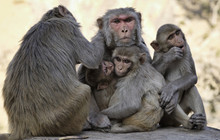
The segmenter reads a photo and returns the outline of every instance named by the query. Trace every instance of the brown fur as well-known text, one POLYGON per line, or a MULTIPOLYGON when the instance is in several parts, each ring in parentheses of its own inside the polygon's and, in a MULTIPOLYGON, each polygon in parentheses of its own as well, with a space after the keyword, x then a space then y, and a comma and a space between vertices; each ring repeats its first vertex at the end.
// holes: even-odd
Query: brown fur
POLYGON ((89 86, 81 83, 77 78, 75 67, 76 63, 80 62, 87 67, 92 68, 98 68, 104 52, 104 48, 98 48, 93 46, 84 38, 79 29, 79 25, 70 12, 63 6, 58 6, 46 13, 39 22, 32 27, 23 38, 21 46, 8 66, 7 73, 3 89, 4 106, 8 116, 10 131, 10 139, 20 140, 34 136, 49 136, 70 135, 80 133, 88 115, 89 108, 90 94, 91 90, 89 86))

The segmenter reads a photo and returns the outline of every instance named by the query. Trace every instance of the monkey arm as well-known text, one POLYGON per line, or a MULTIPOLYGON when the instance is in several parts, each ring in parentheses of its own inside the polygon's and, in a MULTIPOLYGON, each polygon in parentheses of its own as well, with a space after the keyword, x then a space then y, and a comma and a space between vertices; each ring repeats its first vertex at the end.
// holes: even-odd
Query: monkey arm
POLYGON ((78 57, 78 61, 82 63, 82 64, 88 68, 93 69, 98 67, 101 62, 103 58, 104 52, 104 41, 101 40, 99 35, 98 37, 97 35, 97 39, 98 41, 90 43, 86 38, 80 37, 76 38, 75 40, 79 41, 81 46, 80 48, 75 48, 76 53, 74 54, 78 57))
POLYGON ((195 74, 191 73, 186 73, 185 75, 178 79, 172 82, 173 85, 176 86, 177 90, 179 91, 183 91, 187 90, 193 86, 197 83, 197 76, 195 74))
POLYGON ((141 98, 137 92, 139 92, 135 90, 137 89, 126 87, 128 88, 121 89, 117 89, 111 98, 109 103, 109 107, 101 112, 109 117, 109 118, 114 119, 122 119, 128 117, 133 114, 137 112, 140 109, 141 105, 141 98))
POLYGON ((119 103, 113 106, 110 106, 110 107, 102 111, 101 112, 106 115, 111 119, 122 119, 128 117, 137 112, 140 108, 141 104, 140 105, 134 104, 136 105, 132 105, 121 103, 119 103))
POLYGON ((187 73, 180 78, 167 84, 167 85, 162 88, 161 96, 161 100, 160 104, 162 108, 166 108, 165 107, 170 101, 173 97, 174 94, 179 94, 179 93, 188 89, 197 83, 197 76, 195 74, 191 73, 187 72, 189 73, 187 73))
POLYGON ((175 61, 180 59, 183 58, 183 52, 180 48, 176 47, 172 47, 169 51, 165 53, 161 52, 154 52, 154 56, 152 64, 156 70, 162 74, 163 75, 164 75, 167 69, 170 65, 171 64, 175 61))

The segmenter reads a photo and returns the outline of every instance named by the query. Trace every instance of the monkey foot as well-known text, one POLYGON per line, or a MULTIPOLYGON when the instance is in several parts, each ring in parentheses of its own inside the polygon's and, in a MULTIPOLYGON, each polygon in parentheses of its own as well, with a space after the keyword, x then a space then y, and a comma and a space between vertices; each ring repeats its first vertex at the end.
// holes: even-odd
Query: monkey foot
POLYGON ((203 114, 199 113, 199 114, 196 113, 194 114, 190 117, 189 121, 192 125, 192 128, 190 129, 194 129, 201 130, 205 128, 207 123, 206 120, 206 116, 203 114))
POLYGON ((94 114, 89 116, 88 120, 90 124, 92 127, 93 128, 109 128, 111 125, 109 118, 105 115, 100 113, 96 114, 94 114))

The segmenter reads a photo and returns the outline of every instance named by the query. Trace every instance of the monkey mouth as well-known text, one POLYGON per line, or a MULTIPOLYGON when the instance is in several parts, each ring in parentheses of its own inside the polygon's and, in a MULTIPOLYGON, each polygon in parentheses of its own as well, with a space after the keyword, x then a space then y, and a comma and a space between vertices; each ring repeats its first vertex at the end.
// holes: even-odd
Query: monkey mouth
POLYGON ((130 40, 132 39, 129 37, 124 37, 119 40, 124 42, 130 40))
POLYGON ((185 47, 184 45, 180 45, 182 46, 177 46, 181 49, 182 49, 183 52, 185 47))

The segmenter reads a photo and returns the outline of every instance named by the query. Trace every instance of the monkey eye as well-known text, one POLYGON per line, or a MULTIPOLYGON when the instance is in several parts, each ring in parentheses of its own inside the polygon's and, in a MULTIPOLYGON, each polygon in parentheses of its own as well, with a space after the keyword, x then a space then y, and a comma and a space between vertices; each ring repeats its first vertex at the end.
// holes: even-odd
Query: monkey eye
POLYGON ((116 19, 113 19, 112 22, 117 24, 121 22, 120 21, 117 17, 116 19))
POLYGON ((121 58, 119 57, 115 57, 115 60, 119 62, 121 62, 121 58))
POLYGON ((170 40, 174 38, 174 34, 171 34, 168 38, 168 40, 170 40))
POLYGON ((129 17, 125 19, 124 22, 130 22, 134 19, 131 17, 129 17))
POLYGON ((129 62, 130 64, 130 60, 126 59, 124 60, 123 61, 123 62, 128 64, 129 62))
POLYGON ((178 30, 174 33, 177 35, 179 35, 181 31, 179 30, 178 30))

